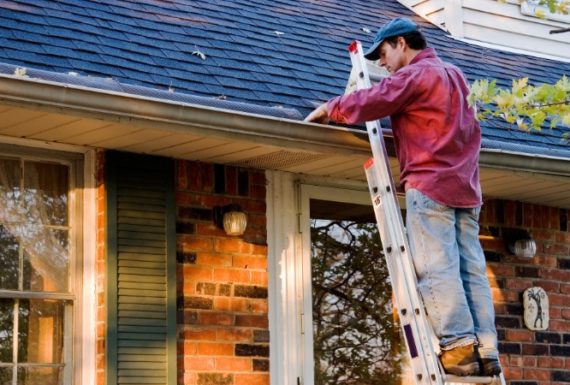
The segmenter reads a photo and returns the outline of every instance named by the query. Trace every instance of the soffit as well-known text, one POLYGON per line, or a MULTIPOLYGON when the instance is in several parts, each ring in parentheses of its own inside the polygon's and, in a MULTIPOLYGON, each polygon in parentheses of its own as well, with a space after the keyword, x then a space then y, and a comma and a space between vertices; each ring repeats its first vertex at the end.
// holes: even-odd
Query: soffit
MULTIPOLYGON (((261 169, 277 170, 314 176, 319 176, 365 182, 363 164, 369 156, 364 152, 344 153, 327 150, 300 150, 299 146, 267 143, 249 139, 239 139, 216 132, 210 135, 190 130, 170 130, 148 124, 143 125, 108 119, 99 119, 41 110, 34 110, 7 104, 0 104, 0 136, 48 142, 149 154, 175 158, 261 169)), ((481 165, 481 182, 485 197, 520 201, 570 209, 570 178, 497 168, 481 165)), ((398 170, 395 158, 390 158, 392 173, 398 180, 398 170)))

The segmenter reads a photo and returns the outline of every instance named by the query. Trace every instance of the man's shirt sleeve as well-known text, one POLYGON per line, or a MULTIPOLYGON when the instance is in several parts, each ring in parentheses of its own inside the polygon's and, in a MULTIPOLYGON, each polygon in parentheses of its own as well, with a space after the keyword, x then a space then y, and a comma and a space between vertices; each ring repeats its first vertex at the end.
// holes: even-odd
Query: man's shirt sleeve
POLYGON ((415 79, 422 75, 409 71, 401 70, 389 77, 384 79, 378 84, 368 89, 360 90, 347 95, 340 96, 332 99, 327 102, 329 117, 334 122, 352 124, 365 121, 371 121, 385 117, 399 112, 404 110, 409 101, 416 94, 415 89, 417 85, 415 79))

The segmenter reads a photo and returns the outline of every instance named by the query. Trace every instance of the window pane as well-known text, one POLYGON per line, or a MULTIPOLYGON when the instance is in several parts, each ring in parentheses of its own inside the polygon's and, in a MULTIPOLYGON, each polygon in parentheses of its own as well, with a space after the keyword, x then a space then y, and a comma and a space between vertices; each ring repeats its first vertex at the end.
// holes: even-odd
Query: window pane
POLYGON ((59 385, 63 384, 63 369, 60 367, 52 368, 54 367, 18 367, 18 378, 17 385, 59 385))
POLYGON ((7 229, 0 223, 0 289, 9 289, 18 290, 19 257, 19 245, 17 239, 13 237, 7 229))
POLYGON ((62 363, 64 305, 63 301, 49 300, 20 300, 20 306, 18 338, 19 336, 18 361, 21 363, 62 363))
POLYGON ((360 383, 371 385, 391 385, 398 380, 401 356, 399 352, 399 333, 393 317, 391 301, 392 292, 386 265, 381 253, 381 243, 375 223, 370 222, 372 211, 370 206, 346 205, 336 202, 311 202, 311 239, 315 383, 319 385, 332 385, 360 383), (332 213, 343 213, 351 219, 345 221, 332 213), (312 203, 318 203, 315 211, 312 203))
POLYGON ((10 299, 0 299, 0 362, 13 362, 13 316, 14 300, 10 299))
POLYGON ((12 381, 13 369, 12 367, 0 367, 0 385, 12 385, 12 381))
POLYGON ((23 286, 24 290, 39 291, 68 292, 69 249, 68 238, 68 230, 62 230, 44 229, 42 238, 38 242, 25 248, 24 259, 23 286))
POLYGON ((31 201, 42 211, 38 213, 40 218, 32 218, 36 221, 41 219, 41 223, 55 225, 65 226, 68 222, 68 199, 67 194, 69 187, 69 168, 63 165, 34 162, 26 162, 24 168, 24 184, 26 199, 31 201))

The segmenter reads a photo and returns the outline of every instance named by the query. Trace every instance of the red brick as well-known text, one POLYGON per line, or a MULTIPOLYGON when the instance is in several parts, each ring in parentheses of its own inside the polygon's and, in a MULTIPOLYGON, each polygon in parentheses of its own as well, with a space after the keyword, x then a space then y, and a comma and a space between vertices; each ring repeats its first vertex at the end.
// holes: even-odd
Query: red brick
POLYGON ((227 311, 231 310, 231 299, 227 297, 218 297, 214 298, 214 304, 213 306, 214 310, 219 311, 227 311))
POLYGON ((494 275, 498 277, 511 277, 515 275, 514 270, 515 272, 514 266, 505 264, 500 264, 498 265, 493 265, 491 270, 494 275))
POLYGON ((226 236, 225 231, 221 228, 220 228, 213 223, 197 223, 196 226, 196 234, 199 236, 212 236, 221 237, 226 236))
POLYGON ((550 370, 542 369, 529 369, 525 368, 524 371, 524 379, 526 380, 530 380, 549 381, 550 379, 550 370))
POLYGON ((218 329, 216 332, 216 339, 220 341, 245 342, 253 342, 253 333, 251 329, 233 328, 231 329, 218 329))
POLYGON ((557 232, 555 238, 556 242, 570 244, 570 232, 557 232))
POLYGON ((562 308, 550 307, 550 311, 549 313, 551 321, 553 319, 563 319, 561 309, 562 308))
POLYGON ((216 370, 224 371, 239 372, 252 372, 252 359, 250 358, 231 357, 231 358, 221 357, 215 359, 216 370))
POLYGON ((558 293, 560 290, 561 285, 557 282, 541 280, 537 281, 533 281, 533 286, 539 286, 543 288, 547 293, 558 293))
POLYGON ((216 341, 216 329, 200 328, 193 328, 191 329, 185 329, 182 334, 182 338, 187 341, 216 341))
POLYGON ((215 359, 212 357, 204 357, 188 356, 184 358, 184 369, 186 370, 207 371, 215 369, 215 359))
POLYGON ((504 367, 503 370, 505 378, 509 378, 509 380, 519 380, 523 379, 523 369, 519 368, 504 367))
POLYGON ((523 203, 523 227, 525 228, 529 228, 533 227, 533 211, 534 205, 527 203, 523 203))
POLYGON ((555 320, 551 319, 549 325, 549 330, 551 331, 568 332, 569 329, 570 331, 570 321, 555 320))
POLYGON ((199 237, 192 235, 177 235, 177 250, 181 250, 186 252, 207 251, 213 250, 213 239, 206 237, 199 237))
POLYGON ((570 320, 570 309, 561 309, 561 318, 565 320, 570 320))
POLYGON ((268 319, 266 315, 236 315, 236 320, 235 322, 236 326, 255 327, 264 328, 268 328, 268 319))
POLYGON ((567 306, 570 302, 570 295, 559 294, 551 293, 546 293, 548 294, 550 306, 567 306))
POLYGON ((195 355, 197 351, 197 344, 193 342, 188 342, 184 341, 181 345, 181 350, 182 348, 181 354, 188 355, 195 355))
POLYGON ((250 197, 253 199, 259 199, 264 200, 266 197, 266 189, 265 185, 253 185, 251 186, 250 187, 250 197))
POLYGON ((235 374, 234 379, 234 385, 269 385, 269 374, 259 374, 235 374))
POLYGON ((251 283, 254 284, 258 285, 267 286, 268 282, 268 276, 267 272, 258 272, 255 271, 251 272, 251 283))
POLYGON ((526 367, 536 367, 537 361, 536 357, 531 357, 525 356, 527 357, 523 357, 523 366, 526 367))
POLYGON ((267 269, 267 257, 263 256, 237 256, 237 255, 233 257, 233 266, 245 269, 267 269))
POLYGON ((506 331, 506 340, 508 341, 519 342, 529 342, 534 340, 534 333, 530 331, 526 330, 517 330, 509 329, 507 330, 506 331))
POLYGON ((554 255, 567 256, 569 252, 569 247, 565 245, 559 244, 553 244, 549 243, 543 245, 543 252, 546 254, 550 255, 554 255))
POLYGON ((552 279, 558 281, 566 282, 570 281, 570 270, 562 271, 564 270, 552 269, 542 269, 540 274, 541 278, 550 279, 552 279))
POLYGON ((504 217, 505 225, 509 227, 513 227, 517 225, 515 222, 516 216, 516 202, 512 201, 505 201, 504 204, 504 217))
POLYGON ((232 266, 232 256, 230 255, 217 253, 199 252, 197 254, 196 265, 221 266, 232 266))
POLYGON ((522 291, 530 287, 532 287, 533 283, 532 279, 512 278, 510 278, 505 280, 505 288, 515 290, 520 290, 522 291))
POLYGON ((217 342, 201 342, 197 344, 197 354, 205 356, 230 356, 234 354, 234 344, 223 343, 217 342))
POLYGON ((202 312, 198 314, 198 320, 199 324, 207 326, 216 325, 225 326, 234 325, 234 315, 225 313, 217 312, 202 312))
POLYGON ((179 383, 181 383, 185 385, 197 385, 197 382, 198 378, 197 373, 193 372, 183 372, 182 377, 182 379, 178 379, 179 383))
POLYGON ((219 252, 230 253, 252 253, 252 246, 241 239, 237 238, 226 238, 224 239, 216 239, 214 246, 215 251, 219 252))
POLYGON ((194 281, 212 281, 214 274, 214 270, 212 267, 200 266, 188 265, 184 265, 183 270, 184 280, 188 279, 194 281))
POLYGON ((517 356, 513 355, 514 356, 510 356, 508 362, 509 360, 509 365, 507 366, 518 367, 522 367, 523 365, 523 360, 521 356, 517 356))
POLYGON ((534 264, 538 266, 553 267, 557 267, 558 263, 558 261, 556 257, 552 256, 537 256, 539 255, 535 256, 533 260, 534 264))
POLYGON ((560 285, 560 293, 566 294, 570 294, 570 284, 567 284, 565 283, 560 285))
POLYGON ((175 200, 176 204, 178 207, 191 206, 197 205, 199 202, 197 196, 198 196, 196 193, 184 191, 177 191, 175 195, 175 200))
POLYGON ((226 180, 225 191, 227 195, 237 195, 237 169, 234 167, 230 166, 226 166, 225 171, 226 180))
POLYGON ((242 269, 220 268, 214 268, 213 276, 215 281, 221 282, 240 283, 251 283, 251 276, 250 272, 242 269))

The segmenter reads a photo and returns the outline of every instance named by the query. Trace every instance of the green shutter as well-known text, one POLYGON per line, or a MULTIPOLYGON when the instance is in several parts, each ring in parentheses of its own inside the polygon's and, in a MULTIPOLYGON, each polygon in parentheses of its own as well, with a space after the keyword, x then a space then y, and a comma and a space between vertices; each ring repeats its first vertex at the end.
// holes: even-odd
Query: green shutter
POLYGON ((174 178, 174 163, 170 159, 108 151, 105 162, 107 199, 107 296, 106 385, 141 384, 176 385, 176 281, 174 178))

